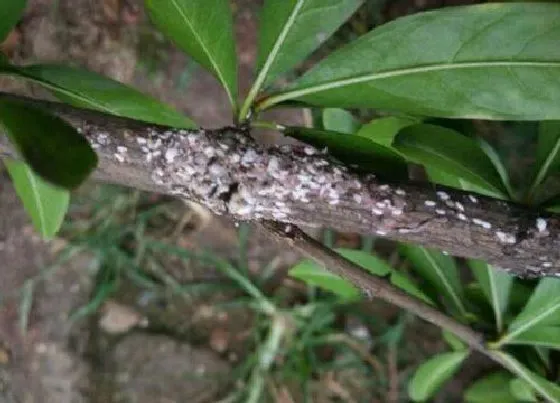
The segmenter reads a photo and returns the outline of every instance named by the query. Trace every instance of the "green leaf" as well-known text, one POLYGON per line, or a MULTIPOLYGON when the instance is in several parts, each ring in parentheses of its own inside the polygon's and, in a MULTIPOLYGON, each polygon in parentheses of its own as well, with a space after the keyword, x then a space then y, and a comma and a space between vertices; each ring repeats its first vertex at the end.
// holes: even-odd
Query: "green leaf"
POLYGON ((539 123, 539 130, 537 146, 537 153, 536 157, 534 178, 529 189, 529 196, 531 199, 537 189, 551 172, 557 171, 560 167, 560 121, 547 121, 539 123))
POLYGON ((439 184, 458 189, 490 196, 495 198, 504 199, 508 198, 503 194, 498 194, 493 191, 491 191, 484 187, 478 186, 469 182, 464 179, 432 167, 424 167, 427 175, 430 181, 439 184))
POLYGON ((11 177, 16 191, 22 202, 25 209, 29 215, 36 230, 46 239, 52 238, 60 228, 69 203, 69 192, 65 190, 49 184, 33 173, 33 171, 24 163, 6 159, 4 162, 11 177))
POLYGON ((493 313, 488 305, 486 297, 482 289, 481 285, 477 282, 472 282, 467 284, 464 288, 465 294, 465 298, 469 303, 473 310, 480 316, 480 320, 484 320, 485 322, 489 322, 493 321, 493 313))
POLYGON ((379 144, 392 149, 394 139, 400 130, 409 126, 421 123, 420 119, 412 117, 386 117, 382 118, 377 118, 362 126, 356 135, 367 138, 379 144))
POLYGON ((333 108, 327 108, 323 110, 322 119, 323 117, 323 126, 326 130, 333 131, 346 134, 353 134, 359 129, 360 125, 359 121, 349 112, 345 110, 341 109, 333 108))
POLYGON ((547 207, 546 210, 553 213, 560 213, 560 205, 554 205, 556 206, 547 207))
POLYGON ((359 299, 361 296, 359 290, 348 281, 338 276, 331 273, 311 260, 304 260, 299 263, 290 269, 289 274, 292 277, 301 280, 307 284, 315 286, 331 292, 341 298, 347 300, 352 300, 359 299))
POLYGON ((395 270, 393 270, 390 276, 390 282, 397 287, 401 289, 411 295, 419 299, 423 300, 426 304, 434 305, 434 303, 414 282, 407 276, 403 273, 395 270))
POLYGON ((499 175, 491 162, 475 141, 453 130, 438 126, 426 124, 404 127, 397 135, 394 142, 394 147, 412 161, 422 165, 431 170, 441 171, 448 175, 457 177, 486 190, 486 194, 505 194, 499 175))
POLYGON ((0 101, 0 126, 3 126, 8 136, 24 159, 37 174, 41 176, 47 181, 65 188, 74 188, 84 181, 97 165, 97 156, 85 138, 80 135, 74 128, 61 119, 36 108, 17 101, 0 101))
POLYGON ((403 244, 400 249, 406 258, 412 262, 414 270, 418 272, 424 279, 431 283, 461 316, 465 316, 467 312, 463 302, 463 290, 460 282, 458 270, 452 258, 434 250, 405 244, 403 244))
POLYGON ((416 371, 408 386, 408 391, 410 398, 414 401, 425 401, 432 397, 437 391, 458 369, 469 353, 468 351, 458 351, 439 354, 424 362, 416 371))
POLYGON ((515 192, 511 184, 511 180, 508 172, 502 160, 494 148, 487 142, 483 139, 477 136, 476 140, 480 148, 486 155, 493 164, 501 179, 504 187, 507 191, 510 197, 515 200, 519 197, 515 192))
MULTIPOLYGON (((384 277, 389 275, 392 284, 413 296, 418 298, 429 304, 434 304, 410 279, 403 274, 392 269, 387 263, 364 251, 340 248, 336 250, 340 255, 366 270, 372 275, 384 277)), ((352 299, 361 297, 360 291, 350 282, 336 275, 329 272, 324 268, 309 260, 304 260, 290 270, 289 274, 293 277, 297 278, 305 282, 332 292, 343 298, 352 299)))
POLYGON ((236 106, 237 98, 237 63, 230 2, 226 0, 171 0, 167 1, 147 0, 145 2, 147 12, 154 24, 169 38, 175 42, 178 46, 215 75, 225 89, 232 106, 236 106))
POLYGON ((547 380, 529 369, 511 355, 500 351, 494 351, 493 354, 501 359, 502 363, 506 365, 508 369, 520 378, 527 382, 537 393, 552 402, 556 402, 560 401, 560 387, 547 380))
POLYGON ((385 276, 391 272, 392 270, 390 266, 382 260, 374 256, 370 253, 359 250, 348 249, 344 248, 337 248, 336 251, 338 253, 355 264, 361 267, 370 273, 374 275, 381 276, 385 276))
POLYGON ((191 128, 196 126, 191 120, 168 106, 130 87, 93 72, 62 65, 33 65, 26 67, 18 68, 14 66, 0 66, 0 72, 17 75, 24 78, 29 79, 42 85, 50 90, 60 99, 75 106, 97 110, 115 115, 173 127, 191 128))
POLYGON ((497 269, 480 260, 469 259, 468 264, 472 270, 475 277, 481 286, 485 296, 493 310, 498 333, 502 333, 504 322, 504 315, 507 310, 511 289, 513 282, 513 277, 505 272, 497 269))
POLYGON ((534 390, 528 382, 519 378, 510 380, 510 388, 512 395, 516 397, 519 400, 523 402, 536 402, 538 401, 536 396, 534 390))
MULTIPOLYGON (((360 291, 348 281, 336 275, 331 273, 311 260, 305 260, 292 268, 288 273, 292 276, 308 283, 322 288, 332 292, 345 299, 353 299, 361 297, 360 291)), ((335 250, 345 258, 360 266, 372 274, 379 276, 385 276, 391 272, 391 268, 382 261, 369 253, 357 250, 344 249, 335 250)))
POLYGON ((374 172, 391 177, 400 178, 407 178, 407 167, 404 159, 398 154, 390 148, 377 144, 363 137, 330 131, 297 127, 287 127, 284 133, 301 141, 312 145, 320 149, 327 147, 329 154, 335 157, 341 161, 363 172, 374 172))
POLYGON ((517 335, 507 343, 509 344, 518 344, 539 346, 554 349, 560 350, 560 326, 544 326, 540 327, 535 327, 517 335))
POLYGON ((560 118, 560 110, 556 107, 560 102, 560 48, 556 45, 560 40, 560 4, 535 4, 513 3, 453 7, 411 15, 383 25, 324 59, 286 90, 262 101, 258 108, 263 109, 287 100, 297 100, 324 107, 358 108, 362 107, 402 111, 418 115, 459 118, 526 120, 547 120, 560 118))
POLYGON ((0 43, 2 43, 7 36, 14 27, 21 17, 26 6, 27 0, 4 0, 0 6, 0 43))
POLYGON ((429 304, 433 305, 433 303, 427 295, 420 290, 412 280, 403 273, 393 269, 384 261, 374 256, 370 253, 359 250, 341 248, 335 250, 345 258, 360 266, 370 273, 377 276, 389 276, 391 284, 397 287, 411 295, 420 299, 429 304))
POLYGON ((266 0, 261 13, 260 22, 258 56, 257 66, 259 73, 257 80, 262 76, 263 86, 270 82, 275 78, 293 68, 321 45, 327 39, 355 12, 363 0, 266 0))
POLYGON ((512 379, 512 375, 504 371, 500 371, 498 372, 494 372, 487 376, 474 382, 466 391, 464 397, 466 402, 471 403, 486 403, 490 402, 503 403, 517 403, 516 399, 512 394, 510 390, 510 382, 512 379))
POLYGON ((554 278, 543 278, 539 283, 525 307, 519 315, 513 320, 508 329, 508 331, 498 343, 498 345, 506 344, 515 339, 521 334, 537 326, 542 327, 548 325, 559 325, 560 299, 560 279, 554 278))
POLYGON ((442 336, 443 338, 450 347, 455 351, 459 351, 464 350, 466 349, 466 345, 454 334, 453 333, 446 330, 442 330, 442 336))
POLYGON ((509 310, 512 312, 518 313, 522 311, 525 307, 532 295, 536 286, 536 283, 527 283, 519 281, 514 281, 512 285, 512 289, 510 293, 509 304, 509 310))

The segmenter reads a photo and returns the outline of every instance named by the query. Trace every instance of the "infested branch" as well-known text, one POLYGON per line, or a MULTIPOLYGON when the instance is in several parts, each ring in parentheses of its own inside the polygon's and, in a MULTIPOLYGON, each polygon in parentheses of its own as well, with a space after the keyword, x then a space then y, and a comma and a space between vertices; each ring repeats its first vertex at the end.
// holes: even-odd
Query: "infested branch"
MULTIPOLYGON (((216 213, 228 215, 237 220, 273 220, 278 222, 315 227, 328 227, 341 231, 378 236, 440 249, 457 256, 483 259, 518 276, 560 276, 560 216, 534 211, 517 205, 470 193, 428 184, 400 183, 383 183, 373 175, 360 176, 330 157, 327 153, 308 146, 276 146, 266 148, 257 144, 251 137, 249 131, 242 128, 225 128, 217 130, 190 130, 174 129, 75 108, 62 104, 17 97, 65 118, 87 138, 99 156, 99 167, 95 174, 96 179, 140 189, 174 195, 201 203, 216 213)), ((13 155, 14 151, 4 136, 0 136, 0 153, 13 155)), ((15 97, 8 94, 0 94, 0 98, 15 97)))

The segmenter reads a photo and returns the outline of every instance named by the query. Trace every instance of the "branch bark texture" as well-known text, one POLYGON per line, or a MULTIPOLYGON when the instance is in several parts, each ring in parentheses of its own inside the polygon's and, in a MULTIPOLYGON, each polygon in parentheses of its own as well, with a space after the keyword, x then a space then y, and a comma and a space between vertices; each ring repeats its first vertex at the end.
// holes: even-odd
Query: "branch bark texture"
MULTIPOLYGON (((99 167, 95 174, 96 179, 140 189, 168 194, 199 202, 218 214, 230 215, 237 220, 271 220, 284 223, 314 227, 323 226, 342 231, 378 236, 440 249, 457 256, 482 259, 515 275, 525 277, 560 276, 560 216, 532 210, 524 207, 474 194, 428 184, 400 183, 383 183, 373 175, 360 176, 330 157, 327 152, 308 146, 293 146, 263 147, 252 139, 248 130, 240 128, 225 128, 217 130, 192 130, 168 128, 51 102, 16 97, 62 117, 75 127, 87 138, 99 156, 99 167)), ((16 155, 5 136, 0 136, 0 154, 16 155)), ((0 98, 13 98, 11 94, 0 94, 0 98)))

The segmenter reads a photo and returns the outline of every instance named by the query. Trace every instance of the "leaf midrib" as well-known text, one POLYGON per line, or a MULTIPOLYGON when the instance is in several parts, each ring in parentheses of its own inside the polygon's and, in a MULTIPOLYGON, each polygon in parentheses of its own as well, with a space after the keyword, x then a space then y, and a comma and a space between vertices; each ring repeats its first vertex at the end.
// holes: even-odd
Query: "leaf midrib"
POLYGON ((306 0, 297 0, 297 1, 285 24, 267 57, 263 66, 260 70, 256 79, 249 92, 241 110, 241 114, 240 118, 243 119, 248 112, 251 105, 255 99, 266 79, 267 75, 278 55, 282 46, 285 42, 291 28, 295 23, 297 17, 306 0))
POLYGON ((531 319, 513 330, 507 334, 505 336, 500 342, 500 344, 504 344, 513 339, 519 334, 523 333, 526 330, 542 320, 552 314, 557 310, 560 309, 560 298, 558 298, 550 307, 540 313, 539 315, 535 316, 531 319))
POLYGON ((458 295, 456 295, 455 291, 452 286, 448 281, 446 277, 442 275, 442 271, 439 264, 435 261, 428 251, 422 248, 422 253, 425 254, 426 258, 432 265, 436 270, 435 271, 445 287, 448 291, 451 297, 462 315, 466 315, 466 311, 458 295))
POLYGON ((198 32, 193 26, 191 21, 179 6, 176 0, 171 0, 172 5, 177 9, 177 11, 184 20, 188 27, 206 55, 224 88, 232 105, 235 105, 235 100, 234 100, 227 82, 223 76, 223 74, 218 65, 212 56, 198 32))
POLYGON ((501 307, 500 300, 498 296, 496 281, 494 270, 488 264, 486 267, 489 279, 490 288, 492 303, 496 319, 497 332, 502 332, 502 311, 501 307))
POLYGON ((258 107, 259 110, 266 109, 285 100, 304 97, 315 93, 360 83, 403 76, 432 72, 452 70, 488 68, 519 67, 552 68, 560 68, 560 62, 526 62, 504 61, 489 61, 485 62, 476 62, 442 63, 430 64, 419 67, 403 68, 367 74, 326 82, 319 84, 312 84, 299 88, 274 95, 262 101, 258 107))
POLYGON ((554 402, 557 396, 550 395, 546 389, 541 388, 539 383, 534 381, 532 377, 527 376, 527 369, 520 367, 519 363, 507 354, 497 350, 494 354, 498 355, 502 360, 506 361, 509 366, 511 371, 526 381, 534 388, 539 391, 539 393, 554 402))
POLYGON ((551 165, 554 160, 560 149, 560 136, 558 136, 556 140, 553 148, 546 158, 543 164, 539 170, 531 187, 529 193, 530 197, 534 193, 537 187, 541 184, 545 177, 551 165))
POLYGON ((285 42, 289 34, 290 29, 294 25, 297 18, 306 0, 298 0, 294 8, 290 14, 283 28, 278 36, 276 41, 273 46, 259 74, 255 83, 259 88, 264 81, 272 65, 276 60, 282 46, 285 42))

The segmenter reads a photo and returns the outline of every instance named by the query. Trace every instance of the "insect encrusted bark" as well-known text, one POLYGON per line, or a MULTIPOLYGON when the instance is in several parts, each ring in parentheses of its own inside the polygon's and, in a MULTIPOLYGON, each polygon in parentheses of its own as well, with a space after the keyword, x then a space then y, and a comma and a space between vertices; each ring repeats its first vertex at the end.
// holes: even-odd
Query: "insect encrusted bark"
MULTIPOLYGON (((518 276, 560 276, 560 225, 558 216, 533 211, 520 206, 471 193, 425 184, 404 183, 398 184, 380 182, 374 175, 359 175, 329 156, 328 152, 307 145, 263 147, 255 142, 247 129, 234 127, 215 130, 174 129, 45 102, 30 100, 65 118, 87 138, 99 156, 100 163, 96 176, 105 181, 168 194, 199 202, 218 214, 226 214, 237 220, 273 220, 285 223, 315 227, 322 226, 344 231, 375 235, 437 248, 457 256, 483 259, 518 276)), ((9 147, 4 137, 0 149, 6 153, 9 147)))

